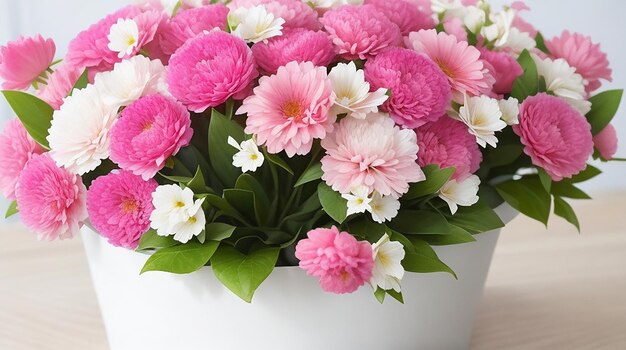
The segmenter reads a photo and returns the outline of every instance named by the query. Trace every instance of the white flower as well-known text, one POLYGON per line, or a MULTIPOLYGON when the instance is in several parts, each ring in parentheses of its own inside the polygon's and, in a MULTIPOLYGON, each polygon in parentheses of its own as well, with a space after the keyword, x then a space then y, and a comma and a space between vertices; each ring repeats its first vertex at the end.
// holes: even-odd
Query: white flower
POLYGON ((264 6, 260 5, 250 8, 241 7, 236 9, 228 14, 228 23, 231 29, 232 34, 248 42, 257 43, 262 41, 267 43, 267 39, 282 35, 282 31, 285 20, 279 17, 277 19, 272 13, 268 12, 264 6))
POLYGON ((96 75, 94 84, 98 90, 104 103, 117 108, 129 105, 141 97, 149 94, 158 93, 169 95, 165 81, 165 68, 159 60, 152 60, 143 56, 135 56, 114 65, 113 71, 99 73, 96 75))
POLYGON ((519 102, 515 97, 510 97, 505 100, 503 99, 498 101, 499 106, 502 113, 502 120, 506 122, 508 125, 512 125, 519 124, 519 102))
POLYGON ((368 113, 374 113, 378 112, 378 106, 382 105, 388 98, 386 89, 380 88, 375 91, 370 93, 370 84, 365 81, 363 69, 358 71, 354 62, 349 62, 348 64, 340 63, 331 70, 329 76, 336 98, 332 113, 337 114, 347 113, 352 117, 360 119, 364 119, 368 113))
POLYGON ((137 46, 139 39, 139 31, 137 23, 131 19, 125 19, 119 18, 117 23, 111 26, 110 31, 107 37, 109 41, 108 48, 114 52, 118 52, 118 57, 123 58, 124 56, 131 55, 137 46))
POLYGON ((448 205, 452 214, 456 213, 458 209, 458 206, 471 206, 478 202, 479 198, 477 195, 480 183, 480 179, 476 175, 472 175, 459 183, 455 180, 448 181, 439 191, 439 197, 445 201, 448 205))
POLYGON ((370 206, 369 211, 371 214, 374 221, 381 223, 388 221, 396 217, 400 208, 400 204, 399 200, 391 196, 383 196, 376 192, 372 196, 369 206, 370 206))
POLYGON ((156 230, 158 235, 163 236, 167 236, 174 235, 174 239, 182 243, 187 243, 192 237, 200 234, 205 228, 206 221, 202 207, 203 199, 194 200, 194 194, 192 190, 188 188, 183 189, 176 185, 164 185, 158 187, 152 195, 154 208, 155 208, 150 217, 151 227, 156 230))
POLYGON ((440 14, 445 12, 457 10, 464 7, 461 0, 431 0, 431 10, 436 14, 440 14))
POLYGON ((236 167, 241 168, 244 173, 250 171, 255 172, 257 168, 261 167, 264 161, 264 156, 259 150, 257 145, 253 139, 247 140, 239 144, 233 138, 229 136, 228 139, 228 144, 240 151, 233 156, 233 162, 232 164, 236 167))
POLYGON ((591 108, 591 103, 585 99, 585 90, 584 81, 581 75, 576 73, 576 69, 570 66, 565 60, 560 58, 555 60, 548 58, 542 59, 536 55, 532 55, 537 67, 538 75, 544 77, 547 91, 551 92, 555 95, 565 99, 575 108, 579 110, 582 114, 586 114, 591 108))
POLYGON ((504 47, 507 41, 508 41, 513 21, 515 17, 515 10, 508 8, 503 11, 492 13, 488 16, 492 23, 491 25, 483 27, 482 34, 488 41, 493 41, 496 47, 504 47))
POLYGON ((359 186, 352 189, 351 194, 342 194, 342 197, 348 201, 347 204, 348 208, 347 212, 347 216, 358 213, 363 213, 367 211, 371 210, 370 203, 372 199, 369 196, 369 190, 367 186, 359 186))
POLYGON ((390 241, 390 237, 385 233, 378 242, 372 246, 374 262, 375 262, 370 281, 370 285, 375 289, 379 287, 384 290, 394 289, 397 293, 401 291, 400 282, 404 275, 405 271, 401 263, 405 256, 404 248, 402 244, 396 241, 390 241))
POLYGON ((466 27, 473 33, 478 33, 485 23, 486 19, 486 15, 485 11, 480 8, 476 6, 469 6, 465 8, 465 12, 463 16, 463 22, 466 27))
POLYGON ((460 109, 457 117, 467 125, 471 134, 475 136, 478 144, 485 148, 487 143, 495 148, 498 141, 495 132, 500 131, 508 125, 501 120, 502 114, 497 100, 485 96, 469 97, 465 95, 464 100, 464 104, 460 109))
POLYGON ((103 159, 109 158, 110 130, 117 118, 117 109, 102 103, 102 99, 94 85, 89 85, 84 89, 74 91, 72 95, 64 99, 64 102, 60 109, 54 112, 51 125, 47 139, 51 149, 50 154, 57 164, 64 167, 73 173, 81 175, 95 169, 103 159))
POLYGON ((518 28, 512 27, 510 29, 507 41, 503 44, 502 48, 507 48, 511 51, 517 54, 521 53, 525 49, 530 51, 536 47, 536 42, 529 33, 520 31, 518 28))

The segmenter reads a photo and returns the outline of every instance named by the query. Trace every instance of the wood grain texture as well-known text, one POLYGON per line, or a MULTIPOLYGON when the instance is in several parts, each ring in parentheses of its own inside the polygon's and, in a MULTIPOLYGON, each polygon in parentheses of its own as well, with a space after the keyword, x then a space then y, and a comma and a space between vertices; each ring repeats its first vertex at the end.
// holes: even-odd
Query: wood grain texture
MULTIPOLYGON (((564 221, 555 218, 547 231, 542 225, 525 218, 517 218, 502 234, 494 258, 472 343, 472 349, 626 349, 626 231, 621 220, 626 210, 626 192, 598 197, 595 201, 574 203, 584 229, 580 235, 564 221)), ((19 224, 2 224, 0 228, 0 349, 15 350, 91 350, 108 349, 106 338, 81 243, 77 240, 49 243, 39 242, 19 224)))

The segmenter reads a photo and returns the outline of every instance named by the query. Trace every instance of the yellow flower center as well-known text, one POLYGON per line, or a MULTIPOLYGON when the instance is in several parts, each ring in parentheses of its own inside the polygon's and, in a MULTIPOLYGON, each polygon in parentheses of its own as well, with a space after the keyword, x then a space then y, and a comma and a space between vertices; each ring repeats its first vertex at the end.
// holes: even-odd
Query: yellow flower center
POLYGON ((121 210, 124 214, 128 214, 137 211, 137 210, 139 206, 137 202, 133 199, 124 199, 120 205, 121 210))
POLYGON ((180 201, 178 201, 175 203, 175 207, 180 208, 184 207, 185 206, 184 202, 180 201))
POLYGON ((285 103, 282 109, 283 113, 286 118, 295 118, 293 119, 298 120, 302 119, 302 113, 303 113, 301 105, 296 101, 290 101, 286 103, 285 103))

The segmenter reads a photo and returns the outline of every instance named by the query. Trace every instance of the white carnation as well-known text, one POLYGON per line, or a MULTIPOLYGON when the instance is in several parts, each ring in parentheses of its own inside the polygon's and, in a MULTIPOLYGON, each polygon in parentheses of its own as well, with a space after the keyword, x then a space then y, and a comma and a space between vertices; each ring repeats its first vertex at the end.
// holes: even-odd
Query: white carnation
POLYGON ((488 144, 495 148, 498 141, 495 132, 500 131, 508 125, 501 120, 502 114, 497 100, 485 96, 469 97, 465 94, 464 101, 464 105, 459 109, 458 118, 467 125, 470 133, 475 136, 478 144, 484 147, 488 144))
POLYGON ((356 66, 354 62, 347 63, 340 63, 331 70, 329 77, 334 92, 336 96, 335 103, 333 107, 333 113, 338 114, 347 113, 349 116, 360 119, 364 119, 368 113, 378 113, 378 107, 384 103, 388 98, 386 89, 380 88, 370 93, 370 85, 365 79, 363 70, 357 70, 356 66))
POLYGON ((439 197, 445 201, 448 205, 452 214, 454 214, 458 211, 458 206, 471 206, 477 203, 479 199, 477 195, 481 181, 476 175, 472 175, 460 182, 453 180, 448 181, 439 191, 439 197))
POLYGON ((228 23, 231 29, 232 34, 250 43, 266 42, 270 38, 282 35, 282 31, 285 20, 277 16, 277 18, 262 5, 260 5, 250 8, 241 7, 231 11, 228 16, 228 23))
POLYGON ((547 91, 566 100, 575 108, 579 110, 582 114, 586 114, 591 108, 591 103, 585 99, 585 89, 583 77, 577 73, 575 68, 570 66, 565 60, 561 58, 553 60, 549 58, 542 59, 536 55, 532 55, 534 61, 537 67, 538 75, 544 77, 547 91))

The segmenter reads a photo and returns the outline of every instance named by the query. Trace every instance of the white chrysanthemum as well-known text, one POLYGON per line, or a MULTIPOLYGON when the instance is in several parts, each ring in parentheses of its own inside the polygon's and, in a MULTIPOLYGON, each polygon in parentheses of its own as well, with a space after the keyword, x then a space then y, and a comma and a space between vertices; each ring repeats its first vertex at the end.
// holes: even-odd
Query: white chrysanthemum
POLYGON ((547 91, 565 99, 575 108, 579 110, 582 114, 586 114, 591 108, 591 103, 585 99, 585 88, 584 81, 581 75, 576 73, 576 68, 570 66, 565 60, 561 58, 554 60, 548 58, 542 59, 536 55, 532 56, 536 64, 538 73, 540 76, 544 77, 547 91))
POLYGON ((499 12, 494 12, 489 15, 489 18, 493 24, 483 27, 481 34, 489 41, 493 41, 496 47, 503 47, 508 41, 512 26, 513 21, 515 17, 515 10, 509 8, 499 12))
POLYGON ((347 194, 342 194, 342 197, 347 200, 347 216, 358 213, 363 213, 367 211, 371 210, 370 204, 371 200, 369 197, 369 188, 365 186, 358 186, 352 189, 351 193, 347 194))
POLYGON ((257 170, 257 168, 261 167, 264 161, 264 156, 259 150, 257 144, 252 139, 244 141, 239 145, 233 138, 229 136, 228 139, 228 144, 240 151, 234 155, 232 164, 236 167, 241 168, 244 173, 249 171, 253 172, 257 170))
POLYGON ((322 9, 328 9, 333 8, 344 5, 362 5, 364 1, 365 0, 310 0, 306 2, 310 4, 315 8, 322 9))
POLYGON ((228 14, 228 23, 231 29, 232 34, 248 42, 257 43, 262 41, 267 43, 267 39, 282 35, 282 31, 285 20, 279 17, 276 17, 263 6, 259 5, 251 8, 240 7, 232 11, 228 14))
POLYGON ((328 76, 331 81, 333 90, 336 96, 335 103, 333 107, 333 113, 338 114, 347 113, 349 116, 360 119, 364 119, 368 113, 374 113, 378 112, 378 107, 384 103, 388 98, 386 89, 380 88, 373 92, 370 92, 370 85, 365 79, 363 70, 357 70, 356 66, 354 62, 349 62, 348 64, 340 63, 332 69, 328 76))
POLYGON ((103 159, 109 158, 110 130, 117 118, 117 109, 102 103, 102 99, 97 90, 94 86, 90 85, 84 89, 74 91, 72 96, 65 98, 60 110, 55 111, 47 139, 51 150, 50 154, 57 164, 64 167, 73 173, 81 175, 95 169, 103 159))
POLYGON ((110 31, 107 37, 109 41, 108 48, 114 52, 118 52, 118 57, 122 58, 133 53, 138 44, 139 38, 139 31, 137 23, 131 19, 125 19, 119 18, 117 23, 111 26, 110 31))
POLYGON ((174 239, 182 243, 187 243, 192 237, 200 234, 204 229, 206 221, 202 207, 203 199, 194 200, 194 194, 192 190, 188 188, 184 189, 176 185, 164 185, 158 187, 152 195, 154 208, 155 208, 150 217, 151 227, 156 230, 158 235, 163 236, 167 236, 174 235, 174 239))
POLYGON ((495 148, 498 141, 495 132, 500 131, 508 125, 501 120, 502 114, 497 100, 485 96, 469 97, 465 94, 464 101, 464 105, 459 109, 458 118, 467 125, 470 133, 475 136, 478 144, 484 147, 488 144, 495 148))
POLYGON ((379 287, 384 290, 388 290, 392 289, 397 292, 401 292, 401 287, 400 282, 404 275, 405 271, 401 263, 405 256, 404 248, 402 244, 396 241, 391 241, 389 236, 385 233, 377 243, 373 244, 372 249, 373 249, 374 267, 372 272, 372 276, 369 283, 375 289, 379 287))
POLYGON ((477 34, 481 29, 484 25, 486 20, 486 14, 484 10, 476 6, 469 6, 465 8, 462 20, 465 26, 473 33, 477 34))
POLYGON ((530 33, 520 31, 518 28, 512 27, 509 31, 508 39, 502 46, 502 48, 507 48, 512 52, 516 54, 520 54, 525 49, 530 51, 536 47, 536 41, 531 37, 530 33))
POLYGON ((151 94, 158 93, 169 95, 165 81, 165 68, 160 60, 152 60, 143 56, 135 56, 127 60, 117 63, 112 71, 99 73, 96 75, 94 85, 98 90, 104 103, 111 106, 119 108, 130 104, 143 96, 151 94))
POLYGON ((519 101, 513 97, 509 97, 507 100, 503 99, 498 101, 499 106, 502 113, 502 120, 506 122, 508 125, 512 125, 519 124, 519 101))
POLYGON ((479 199, 477 195, 481 181, 476 175, 472 175, 460 182, 453 180, 448 181, 439 191, 439 197, 445 201, 448 205, 452 214, 456 213, 458 209, 458 206, 471 206, 477 203, 479 199))
POLYGON ((369 206, 370 206, 369 211, 371 214, 373 220, 379 223, 382 223, 386 221, 389 221, 396 217, 400 208, 400 204, 399 200, 391 196, 383 196, 376 192, 374 192, 370 201, 369 206))

